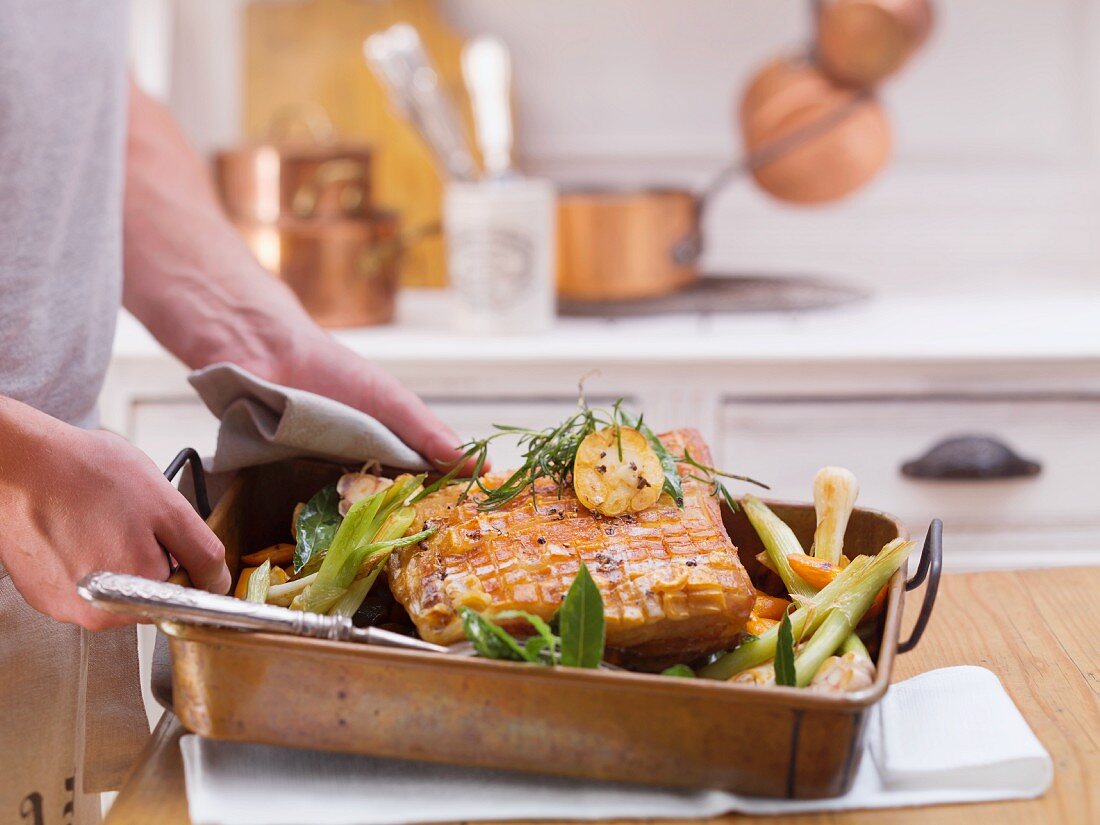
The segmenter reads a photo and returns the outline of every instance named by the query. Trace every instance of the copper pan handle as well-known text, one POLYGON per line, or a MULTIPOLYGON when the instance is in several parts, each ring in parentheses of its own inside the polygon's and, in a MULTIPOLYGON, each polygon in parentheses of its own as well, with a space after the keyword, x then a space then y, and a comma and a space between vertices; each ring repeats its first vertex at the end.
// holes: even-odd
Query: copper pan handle
POLYGON ((302 125, 313 141, 319 143, 331 142, 335 137, 335 128, 329 113, 321 104, 310 101, 300 101, 280 108, 274 113, 268 123, 266 131, 267 139, 275 141, 285 140, 289 138, 295 125, 302 125))
MULTIPOLYGON (((332 186, 340 184, 350 184, 361 182, 368 170, 367 165, 358 160, 347 158, 336 158, 320 164, 309 181, 301 185, 295 192, 291 202, 291 210, 298 218, 308 218, 312 217, 322 192, 332 186)), ((360 209, 364 204, 364 188, 360 185, 346 187, 341 194, 341 206, 345 212, 353 212, 360 209)))
POLYGON ((386 267, 393 263, 424 238, 434 236, 442 231, 442 226, 437 220, 413 228, 362 251, 357 264, 358 274, 365 279, 374 279, 380 277, 386 267))
POLYGON ((710 202, 735 179, 743 176, 778 159, 818 137, 823 135, 855 113, 858 108, 875 97, 870 90, 860 90, 848 100, 791 132, 775 139, 727 165, 718 172, 696 198, 694 228, 690 233, 673 245, 671 256, 674 263, 682 265, 695 261, 703 252, 702 221, 710 202))

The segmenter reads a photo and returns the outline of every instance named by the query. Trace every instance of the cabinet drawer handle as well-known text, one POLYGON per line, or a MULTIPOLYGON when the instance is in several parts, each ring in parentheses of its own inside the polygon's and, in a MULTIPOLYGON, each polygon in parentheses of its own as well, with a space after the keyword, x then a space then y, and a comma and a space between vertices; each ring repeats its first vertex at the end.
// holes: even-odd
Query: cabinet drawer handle
POLYGON ((901 471, 904 476, 917 479, 940 480, 988 480, 1026 477, 1039 475, 1042 467, 1039 462, 1023 458, 1004 442, 994 436, 967 434, 947 438, 937 443, 923 455, 902 465, 901 471))

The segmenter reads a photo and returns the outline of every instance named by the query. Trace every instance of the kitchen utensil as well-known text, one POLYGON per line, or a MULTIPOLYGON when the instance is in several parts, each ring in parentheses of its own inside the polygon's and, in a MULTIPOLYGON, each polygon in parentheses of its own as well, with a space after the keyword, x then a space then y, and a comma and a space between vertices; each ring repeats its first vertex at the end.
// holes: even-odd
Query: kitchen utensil
MULTIPOLYGON (((84 577, 76 586, 81 597, 95 605, 110 612, 141 616, 160 621, 175 621, 187 624, 300 636, 447 654, 451 652, 449 648, 375 627, 357 628, 349 617, 324 615, 265 604, 256 604, 229 596, 219 595, 169 582, 162 582, 131 575, 100 571, 84 577)), ((465 655, 465 648, 455 648, 458 654, 465 655)))
POLYGON ((240 219, 233 222, 261 263, 290 286, 313 317, 325 327, 347 327, 383 324, 393 320, 401 259, 405 249, 416 240, 414 236, 401 237, 396 215, 375 212, 371 217, 355 220, 285 218, 270 224, 240 219))
POLYGON ((690 250, 679 260, 676 254, 678 244, 698 236, 696 198, 690 191, 675 189, 615 190, 582 189, 562 192, 558 197, 557 217, 557 287, 559 298, 575 301, 607 301, 646 298, 670 293, 690 285, 697 279, 695 260, 698 250, 690 250))
POLYGON ((739 108, 740 125, 752 175, 760 187, 781 200, 799 203, 824 203, 844 197, 868 183, 884 166, 890 154, 891 138, 886 115, 869 91, 839 86, 808 60, 801 58, 783 58, 765 66, 748 85, 739 108))
POLYGON ((927 39, 932 29, 933 17, 930 0, 826 0, 818 4, 816 20, 816 55, 825 71, 839 82, 867 88, 878 83, 899 70, 927 39))
POLYGON ((441 87, 439 77, 428 58, 415 28, 407 24, 397 24, 364 40, 363 51, 369 66, 386 87, 394 104, 433 150, 440 168, 453 180, 465 181, 477 178, 477 170, 451 98, 441 87))
POLYGON ((513 129, 510 104, 511 84, 511 59, 506 45, 498 37, 482 36, 470 41, 464 48, 462 56, 463 73, 471 100, 478 142, 486 175, 490 180, 503 178, 513 173, 512 162, 513 129))
POLYGON ((215 175, 220 196, 231 218, 253 221, 273 222, 285 217, 310 218, 360 218, 368 216, 372 210, 372 170, 373 150, 368 144, 353 142, 285 142, 272 140, 220 152, 215 155, 215 175))
POLYGON ((515 178, 504 181, 450 184, 445 192, 444 221, 453 304, 452 322, 461 332, 507 334, 539 332, 552 326, 555 312, 554 280, 555 266, 555 191, 550 181, 528 178, 515 178))
MULTIPOLYGON (((936 593, 942 558, 940 523, 931 526, 916 573, 907 583, 901 571, 891 579, 885 607, 869 643, 878 667, 872 687, 854 694, 828 695, 792 688, 770 688, 633 673, 522 666, 510 663, 259 632, 247 634, 162 620, 172 656, 174 712, 188 730, 212 738, 676 786, 721 788, 757 796, 806 798, 842 795, 856 774, 869 714, 888 688, 895 654, 913 649, 926 625, 936 593), (929 582, 913 636, 899 644, 904 591, 929 582)), ((341 475, 342 467, 299 459, 248 468, 237 477, 209 520, 234 569, 240 554, 282 539, 294 505, 341 475)), ((906 532, 896 519, 859 508, 852 515, 844 542, 847 554, 875 553, 888 541, 906 532)), ((726 527, 751 575, 762 573, 755 556, 763 547, 744 514, 723 510, 726 527)), ((812 504, 771 504, 806 547, 814 532, 815 516, 812 504)))

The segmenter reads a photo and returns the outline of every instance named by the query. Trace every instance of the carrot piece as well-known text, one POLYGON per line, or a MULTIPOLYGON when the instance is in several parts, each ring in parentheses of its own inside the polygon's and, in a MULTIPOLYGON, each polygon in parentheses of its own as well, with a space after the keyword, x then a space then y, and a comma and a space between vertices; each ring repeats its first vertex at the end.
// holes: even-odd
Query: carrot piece
POLYGON ((289 576, 283 568, 279 567, 272 567, 269 576, 269 581, 271 585, 280 584, 284 584, 289 580, 289 576))
POLYGON ((792 553, 787 556, 788 561, 796 574, 811 586, 819 590, 823 588, 833 581, 841 570, 838 566, 818 558, 798 553, 792 553))
POLYGON ((285 565, 293 560, 295 545, 286 543, 279 543, 268 547, 264 549, 241 557, 241 562, 258 567, 265 561, 270 561, 273 567, 285 565))
POLYGON ((780 620, 791 604, 789 600, 772 596, 757 590, 752 612, 757 617, 764 619, 780 620))
POLYGON ((779 623, 777 620, 759 617, 754 613, 752 613, 746 625, 746 631, 754 636, 760 636, 779 623))
POLYGON ((234 591, 234 596, 239 599, 244 599, 247 592, 249 581, 252 575, 259 567, 248 567, 241 571, 237 584, 234 591))
POLYGON ((877 618, 881 612, 888 592, 889 584, 886 584, 879 592, 876 596, 870 607, 860 621, 877 618))

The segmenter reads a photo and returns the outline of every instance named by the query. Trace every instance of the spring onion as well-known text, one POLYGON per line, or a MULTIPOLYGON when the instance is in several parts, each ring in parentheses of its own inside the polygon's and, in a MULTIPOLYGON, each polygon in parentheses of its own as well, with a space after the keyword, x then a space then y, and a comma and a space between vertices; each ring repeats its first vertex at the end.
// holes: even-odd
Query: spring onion
POLYGON ((396 546, 392 542, 401 538, 411 525, 416 515, 416 509, 410 506, 405 506, 392 513, 377 533, 373 544, 378 545, 385 543, 391 543, 367 557, 360 569, 357 577, 329 611, 329 615, 353 616, 362 604, 396 546))
POLYGON ((271 562, 269 558, 263 562, 252 574, 248 582, 245 601, 261 604, 266 602, 270 584, 271 562))
MULTIPOLYGON (((834 610, 840 607, 857 621, 871 604, 879 591, 901 565, 915 546, 915 542, 896 539, 884 547, 875 557, 861 556, 853 560, 830 585, 813 595, 802 600, 804 604, 790 614, 792 632, 796 641, 810 639, 834 610)), ((774 658, 778 640, 778 626, 760 636, 748 640, 702 669, 698 674, 708 678, 724 679, 774 658)), ((837 640, 837 646, 845 639, 846 633, 837 640)), ((805 648, 799 650, 799 657, 805 656, 805 648)), ((808 667, 811 659, 804 659, 804 667, 808 667)), ((840 620, 834 620, 833 631, 840 620)))
POLYGON ((283 584, 269 586, 266 603, 282 606, 289 606, 293 600, 297 596, 310 586, 317 577, 317 572, 295 579, 291 580, 283 584))
POLYGON ((801 545, 791 529, 762 502, 754 496, 744 495, 740 501, 745 512, 764 545, 768 560, 779 575, 790 594, 801 596, 812 596, 816 590, 794 572, 787 557, 790 553, 804 553, 801 545))
POLYGON ((817 558, 833 564, 840 564, 844 534, 859 491, 857 480, 849 470, 836 467, 824 467, 816 474, 813 485, 813 494, 817 523, 814 536, 813 555, 817 558))
MULTIPOLYGON (((395 480, 393 485, 355 503, 342 521, 313 582, 293 600, 290 608, 320 613, 327 613, 347 591, 363 566, 371 557, 399 546, 418 542, 429 535, 430 531, 403 538, 385 538, 393 533, 386 530, 388 520, 421 486, 424 476, 404 475, 395 480)), ((404 529, 413 519, 409 518, 404 529)))

